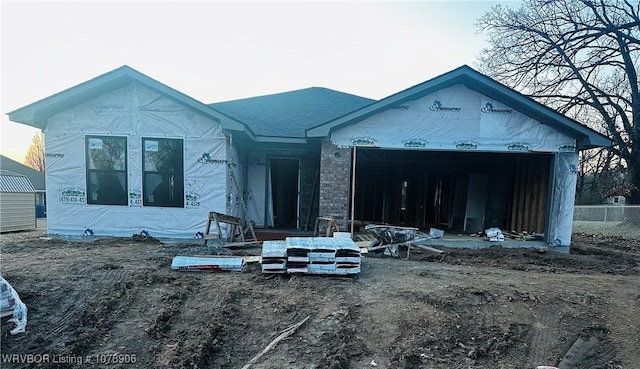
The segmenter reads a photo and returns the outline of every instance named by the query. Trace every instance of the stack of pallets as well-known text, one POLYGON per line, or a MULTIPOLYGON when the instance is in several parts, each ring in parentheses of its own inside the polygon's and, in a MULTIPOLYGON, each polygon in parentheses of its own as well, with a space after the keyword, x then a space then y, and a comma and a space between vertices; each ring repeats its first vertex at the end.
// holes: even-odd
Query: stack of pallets
POLYGON ((361 256, 359 247, 349 238, 339 237, 289 237, 284 241, 264 241, 262 247, 262 273, 294 273, 317 274, 348 275, 354 275, 359 273, 361 256))

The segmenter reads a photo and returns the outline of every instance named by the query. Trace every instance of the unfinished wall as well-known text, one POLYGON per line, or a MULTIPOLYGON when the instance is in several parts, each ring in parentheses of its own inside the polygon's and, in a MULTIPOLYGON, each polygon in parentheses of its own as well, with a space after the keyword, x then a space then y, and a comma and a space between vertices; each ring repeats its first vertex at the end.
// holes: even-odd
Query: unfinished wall
POLYGON ((351 148, 341 148, 327 141, 322 143, 321 151, 320 174, 320 191, 319 216, 326 216, 333 217, 336 221, 340 230, 346 231, 348 227, 350 196, 351 148))
POLYGON ((508 217, 508 226, 510 230, 514 230, 518 232, 526 231, 530 233, 534 232, 541 233, 545 232, 545 220, 547 209, 549 183, 550 167, 549 157, 545 157, 529 155, 518 156, 513 188, 513 197, 511 211, 508 217))
POLYGON ((225 212, 227 195, 226 144, 221 125, 211 118, 198 113, 151 89, 133 83, 87 101, 50 117, 45 131, 48 228, 48 234, 71 236, 93 235, 126 237, 143 232, 159 238, 192 238, 204 230, 209 211, 225 212), (144 139, 169 138, 183 141, 183 207, 152 206, 144 206, 143 165, 144 139), (126 139, 125 166, 127 203, 121 205, 89 204, 88 197, 94 195, 87 186, 87 149, 89 140, 87 136, 96 136, 99 145, 102 138, 118 137, 126 139))
POLYGON ((300 229, 312 229, 318 216, 319 208, 319 189, 318 183, 320 175, 320 164, 317 156, 315 157, 305 157, 301 159, 300 164, 301 185, 300 194, 300 229))

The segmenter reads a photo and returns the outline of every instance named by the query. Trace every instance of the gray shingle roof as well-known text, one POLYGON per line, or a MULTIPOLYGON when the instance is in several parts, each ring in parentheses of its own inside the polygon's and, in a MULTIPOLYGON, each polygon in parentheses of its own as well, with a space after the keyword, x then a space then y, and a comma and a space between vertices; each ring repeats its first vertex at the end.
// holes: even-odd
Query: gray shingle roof
POLYGON ((5 170, 0 170, 0 192, 9 193, 35 193, 36 191, 32 184, 26 176, 20 174, 5 170))
POLYGON ((45 174, 4 156, 0 155, 0 169, 3 170, 9 171, 27 176, 29 180, 35 189, 39 191, 46 191, 45 178, 45 174))
POLYGON ((306 130, 334 119, 375 102, 374 100, 321 87, 312 87, 304 89, 262 96, 209 104, 213 108, 245 124, 258 136, 287 137, 304 138, 306 130))

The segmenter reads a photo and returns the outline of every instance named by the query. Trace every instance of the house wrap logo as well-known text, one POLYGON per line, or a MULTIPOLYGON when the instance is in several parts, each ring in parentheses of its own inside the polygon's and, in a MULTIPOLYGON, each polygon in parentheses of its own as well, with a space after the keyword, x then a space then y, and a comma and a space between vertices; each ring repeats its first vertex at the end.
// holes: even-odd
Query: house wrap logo
POLYGON ((420 139, 411 139, 409 140, 403 141, 403 146, 407 148, 422 148, 426 147, 427 143, 427 141, 420 139))
POLYGON ((68 187, 64 187, 60 188, 59 197, 58 199, 60 203, 67 204, 86 204, 86 193, 85 188, 73 186, 68 187))
POLYGON ((133 190, 129 192, 129 206, 134 207, 141 207, 142 205, 142 195, 140 191, 138 190, 133 190))
POLYGON ((353 139, 352 142, 354 146, 373 146, 376 144, 374 139, 369 137, 359 137, 353 139))
POLYGON ((564 143, 559 145, 558 146, 558 151, 561 152, 575 152, 577 148, 575 147, 577 146, 573 143, 564 143))
POLYGON ((185 201, 186 199, 185 206, 187 208, 196 208, 200 207, 200 195, 197 193, 189 191, 185 195, 185 201))
POLYGON ((492 102, 487 102, 483 108, 480 110, 484 113, 505 113, 510 114, 514 111, 511 109, 495 109, 492 102))
POLYGON ((530 145, 528 143, 524 142, 512 142, 507 145, 507 150, 512 151, 529 151, 530 147, 530 145))
POLYGON ((434 111, 459 111, 463 108, 459 107, 451 107, 443 106, 440 100, 435 100, 433 104, 429 108, 429 110, 434 111))
POLYGON ((456 142, 456 146, 455 144, 456 149, 465 150, 476 150, 478 147, 478 143, 472 140, 463 140, 465 141, 460 141, 456 142))
POLYGON ((200 163, 206 164, 215 163, 224 163, 227 161, 223 159, 213 159, 209 153, 206 152, 202 154, 202 156, 196 160, 200 163))

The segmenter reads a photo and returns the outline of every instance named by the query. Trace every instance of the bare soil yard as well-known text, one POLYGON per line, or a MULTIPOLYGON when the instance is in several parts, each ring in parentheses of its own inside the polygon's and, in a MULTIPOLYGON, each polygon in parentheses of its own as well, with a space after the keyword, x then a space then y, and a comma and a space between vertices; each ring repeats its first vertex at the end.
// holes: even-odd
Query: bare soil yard
MULTIPOLYGON (((445 248, 441 255, 413 249, 410 260, 364 257, 359 278, 298 275, 263 275, 258 264, 250 264, 244 272, 199 273, 171 271, 172 256, 197 253, 194 245, 157 243, 135 239, 105 239, 92 242, 72 242, 46 238, 42 231, 3 234, 1 238, 1 274, 13 285, 29 308, 27 333, 10 336, 7 322, 1 327, 2 368, 241 368, 284 330, 307 317, 311 317, 292 334, 263 355, 251 368, 457 368, 534 369, 540 365, 587 369, 640 369, 640 241, 575 235, 571 254, 540 253, 535 250, 491 248, 477 251, 445 248)), ((234 254, 261 254, 257 248, 236 250, 234 254)))

